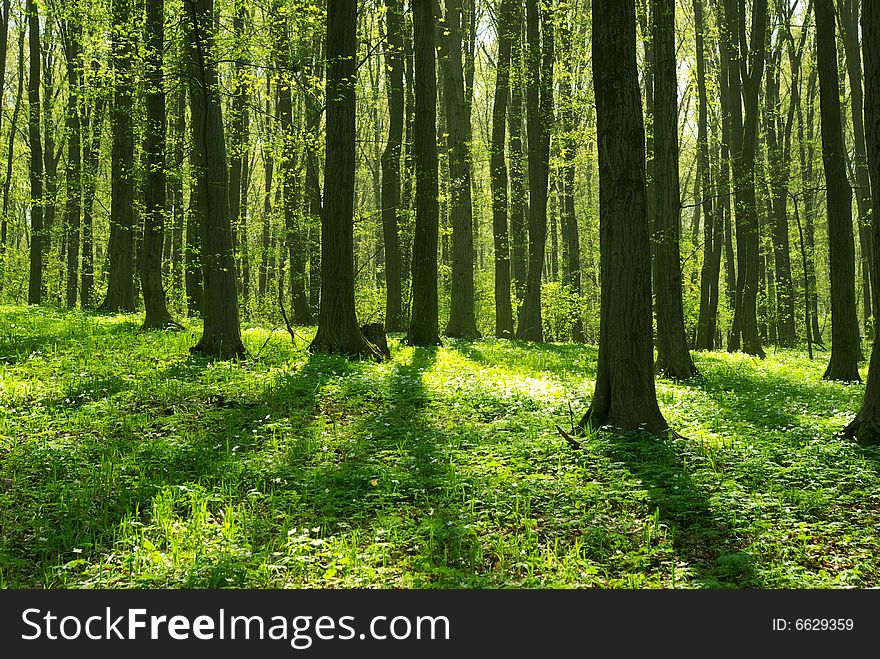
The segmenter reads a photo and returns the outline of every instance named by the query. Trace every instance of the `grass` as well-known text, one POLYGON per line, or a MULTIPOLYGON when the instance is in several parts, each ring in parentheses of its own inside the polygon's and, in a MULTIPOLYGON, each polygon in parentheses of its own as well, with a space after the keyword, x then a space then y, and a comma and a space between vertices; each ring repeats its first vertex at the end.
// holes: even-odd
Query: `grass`
POLYGON ((393 340, 391 363, 353 363, 337 357, 311 356, 285 334, 250 326, 243 335, 252 359, 241 364, 211 363, 187 356, 200 331, 196 324, 179 333, 138 333, 139 318, 2 307, 0 323, 0 586, 50 588, 268 587, 571 588, 831 588, 880 586, 880 451, 834 437, 859 407, 864 388, 820 381, 827 354, 811 362, 800 353, 781 351, 760 362, 739 354, 696 353, 701 379, 689 384, 657 381, 661 408, 683 439, 595 434, 576 453, 554 432, 555 423, 567 427, 590 400, 596 364, 596 348, 563 344, 532 345, 506 341, 449 341, 438 349, 413 349, 393 340))

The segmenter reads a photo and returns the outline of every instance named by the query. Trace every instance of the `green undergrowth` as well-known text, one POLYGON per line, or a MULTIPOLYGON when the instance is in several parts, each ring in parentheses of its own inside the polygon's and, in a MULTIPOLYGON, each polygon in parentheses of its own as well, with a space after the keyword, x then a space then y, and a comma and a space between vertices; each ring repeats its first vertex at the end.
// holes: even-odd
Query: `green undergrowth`
POLYGON ((660 407, 681 438, 597 434, 584 438, 582 451, 571 450, 554 425, 569 429, 589 403, 596 369, 596 348, 578 345, 448 340, 437 349, 410 348, 391 338, 392 362, 379 364, 306 353, 310 329, 300 328, 296 345, 285 332, 250 326, 243 332, 250 359, 241 363, 211 363, 188 355, 200 332, 194 323, 181 332, 138 333, 139 318, 0 307, 0 587, 88 588, 221 587, 399 587, 804 588, 880 586, 880 451, 835 437, 858 407, 865 388, 820 380, 827 358, 779 350, 761 362, 740 354, 696 353, 701 377, 687 384, 658 380, 660 407))

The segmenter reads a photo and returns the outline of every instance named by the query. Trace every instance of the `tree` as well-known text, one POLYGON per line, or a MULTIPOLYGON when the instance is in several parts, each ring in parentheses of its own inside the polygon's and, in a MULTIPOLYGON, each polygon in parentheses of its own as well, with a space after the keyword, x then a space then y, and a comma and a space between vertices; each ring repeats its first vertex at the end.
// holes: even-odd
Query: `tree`
POLYGON ((204 165, 196 172, 204 197, 204 211, 201 241, 204 282, 203 333, 198 343, 191 348, 191 352, 222 359, 245 357, 245 349, 241 339, 232 233, 228 204, 228 170, 217 72, 212 29, 213 0, 185 0, 185 26, 195 83, 190 85, 190 98, 194 148, 198 153, 197 163, 204 165))
POLYGON ((100 308, 105 311, 135 311, 134 268, 134 243, 135 221, 134 122, 135 75, 134 62, 136 43, 132 21, 132 0, 112 0, 112 34, 113 98, 110 116, 112 137, 111 167, 113 172, 111 196, 110 221, 108 289, 100 308))
POLYGON ((854 285, 855 265, 852 224, 852 191, 846 176, 840 102, 835 31, 835 18, 831 0, 815 0, 817 66, 819 79, 822 152, 826 182, 832 317, 832 354, 823 379, 860 382, 858 366, 860 349, 854 285))
POLYGON ((414 78, 415 105, 414 122, 414 152, 416 179, 416 218, 412 260, 412 308, 407 340, 412 346, 439 345, 438 294, 438 244, 439 240, 438 171, 436 120, 437 94, 435 52, 435 29, 432 2, 420 1, 413 4, 414 78))
POLYGON ((29 70, 28 89, 29 109, 28 138, 30 146, 30 164, 31 218, 30 266, 29 273, 28 304, 40 304, 42 300, 43 286, 43 244, 45 240, 43 222, 43 158, 40 128, 40 75, 41 71, 40 40, 40 18, 35 0, 27 0, 26 9, 29 31, 29 70))
POLYGON ((654 64, 654 168, 656 195, 653 241, 656 268, 657 358, 656 368, 659 373, 671 378, 685 380, 697 375, 697 370, 688 351, 684 320, 680 244, 681 209, 679 179, 678 118, 678 104, 675 44, 675 0, 652 0, 654 64))
POLYGON ((167 308, 166 298, 162 275, 162 252, 164 241, 166 190, 166 164, 165 160, 166 138, 166 99, 163 84, 162 64, 164 45, 164 0, 146 0, 144 65, 146 89, 146 135, 145 142, 146 168, 144 189, 145 195, 145 219, 141 255, 138 260, 145 310, 143 329, 164 329, 181 327, 171 316, 167 308))
POLYGON ((509 137, 508 146, 510 165, 510 203, 511 267, 511 276, 517 301, 521 306, 525 297, 528 262, 528 194, 523 143, 523 112, 525 79, 522 58, 523 7, 521 0, 515 0, 511 9, 509 31, 511 35, 510 78, 509 137))
MULTIPOLYGON (((880 221, 876 209, 880 208, 880 2, 865 2, 861 19, 865 90, 864 101, 864 124, 866 139, 866 152, 871 190, 871 200, 874 211, 871 215, 871 231, 874 244, 880 246, 880 221)), ((880 441, 880 332, 875 332, 864 397, 858 413, 843 431, 843 435, 863 441, 880 441)), ((880 281, 880 254, 874 249, 871 261, 873 281, 880 281)), ((875 286, 873 290, 874 310, 879 309, 880 293, 875 286)))
POLYGON ((695 346, 697 350, 712 350, 715 346, 720 289, 719 285, 723 234, 723 226, 719 220, 723 205, 711 196, 712 185, 709 149, 709 128, 708 121, 709 107, 706 77, 706 39, 708 23, 705 19, 703 0, 693 0, 698 97, 698 122, 697 167, 703 199, 694 201, 701 206, 703 218, 703 262, 700 279, 700 303, 695 346))
POLYGON ((347 354, 353 356, 381 358, 381 352, 362 335, 355 314, 353 249, 353 227, 355 164, 355 141, 357 0, 328 0, 327 17, 327 59, 326 158, 325 171, 334 173, 325 180, 326 203, 322 223, 322 264, 333 277, 323 277, 317 333, 310 346, 310 351, 347 354))
POLYGON ((553 20, 550 8, 544 7, 540 12, 536 0, 526 0, 526 26, 528 47, 526 57, 528 75, 526 87, 527 105, 527 130, 530 154, 529 161, 529 177, 528 268, 525 295, 520 310, 517 329, 517 338, 524 340, 543 341, 543 327, 541 309, 541 289, 547 233, 547 212, 551 129, 554 114, 553 91, 554 34, 553 20))
POLYGON ((766 48, 767 0, 755 0, 751 10, 750 38, 745 33, 745 3, 737 0, 724 0, 724 27, 722 34, 728 72, 731 151, 731 159, 735 197, 737 277, 734 317, 728 348, 734 351, 739 349, 761 358, 765 357, 758 328, 757 301, 759 282, 759 242, 755 170, 758 139, 759 109, 759 92, 763 76, 766 48))
POLYGON ((645 136, 639 90, 635 46, 635 0, 593 0, 592 28, 592 65, 596 104, 599 154, 601 294, 599 353, 595 393, 589 409, 580 422, 581 427, 598 428, 606 425, 625 431, 643 430, 654 433, 663 433, 669 428, 658 406, 653 376, 651 279, 645 172, 645 136))
POLYGON ((442 42, 446 47, 446 57, 442 60, 448 136, 452 234, 452 278, 450 315, 445 333, 452 337, 476 338, 481 335, 477 329, 474 311, 474 281, 473 208, 471 192, 471 147, 470 142, 471 128, 470 105, 466 100, 464 73, 462 58, 462 0, 446 0, 446 36, 442 42))
POLYGON ((82 46, 82 24, 80 16, 74 15, 68 20, 62 20, 62 37, 67 65, 68 94, 65 123, 67 146, 65 223, 67 230, 67 265, 66 302, 68 307, 75 307, 79 290, 79 257, 82 203, 81 138, 82 120, 80 114, 80 100, 83 71, 82 46))
POLYGON ((385 53, 387 98, 389 119, 388 140, 381 158, 382 175, 381 206, 385 259, 386 308, 385 322, 387 331, 403 331, 405 324, 402 303, 402 274, 399 226, 399 218, 401 211, 401 160, 404 124, 404 65, 403 10, 401 0, 385 0, 386 14, 386 46, 385 53))
POLYGON ((493 233, 495 257, 494 285, 495 301, 495 335, 500 338, 513 338, 513 322, 511 302, 511 264, 508 219, 508 173, 505 158, 505 149, 507 112, 510 90, 511 47, 514 36, 511 32, 515 0, 502 0, 497 23, 498 53, 492 117, 492 134, 490 148, 490 168, 493 220, 493 233))

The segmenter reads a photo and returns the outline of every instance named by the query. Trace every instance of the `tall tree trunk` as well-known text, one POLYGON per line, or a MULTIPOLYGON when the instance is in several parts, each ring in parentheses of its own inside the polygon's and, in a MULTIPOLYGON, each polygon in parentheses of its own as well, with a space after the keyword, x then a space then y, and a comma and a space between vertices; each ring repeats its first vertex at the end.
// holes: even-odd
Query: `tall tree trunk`
POLYGON ((357 1, 353 0, 328 0, 327 19, 327 63, 326 156, 325 171, 333 173, 325 179, 326 205, 323 216, 322 265, 334 276, 322 278, 321 304, 316 335, 310 347, 311 351, 380 358, 380 353, 362 334, 356 319, 354 294, 353 227, 355 172, 355 142, 357 1))
POLYGON ((41 67, 40 44, 40 20, 36 0, 27 0, 26 8, 29 31, 29 78, 28 87, 29 109, 28 136, 30 147, 30 169, 31 223, 30 262, 28 296, 28 304, 41 304, 43 294, 43 244, 44 240, 43 213, 43 158, 40 128, 40 81, 41 67))
POLYGON ((200 152, 199 159, 205 166, 197 173, 202 179, 205 206, 204 223, 202 230, 202 254, 204 278, 203 334, 197 345, 191 348, 192 352, 222 359, 245 357, 245 349, 241 339, 232 234, 228 204, 228 170, 212 28, 213 0, 185 0, 185 22, 186 36, 194 66, 195 84, 191 85, 191 105, 194 147, 200 152))
POLYGON ((112 142, 111 167, 114 173, 111 185, 111 193, 108 288, 101 309, 107 311, 135 311, 135 296, 133 279, 134 257, 135 206, 134 137, 134 76, 135 36, 131 18, 132 8, 131 0, 112 0, 112 58, 114 69, 111 120, 112 142))
POLYGON ((695 348, 699 350, 712 350, 715 346, 715 338, 718 302, 720 267, 720 261, 716 262, 716 254, 720 258, 720 251, 716 247, 721 243, 718 239, 722 229, 717 219, 720 207, 712 193, 711 169, 709 155, 708 100, 706 78, 706 50, 705 46, 707 29, 702 0, 693 0, 698 96, 698 124, 697 165, 700 193, 703 199, 695 199, 695 206, 701 207, 703 219, 703 260, 700 279, 700 303, 695 348))
POLYGON ((249 273, 247 247, 247 201, 246 197, 249 139, 249 98, 247 77, 248 57, 244 27, 249 18, 244 0, 235 0, 233 7, 234 71, 233 75, 230 126, 231 132, 230 155, 229 190, 230 219, 237 256, 236 260, 240 274, 241 306, 246 311, 249 292, 247 286, 248 277, 245 272, 249 273))
POLYGON ((786 124, 782 114, 780 91, 781 57, 781 39, 768 64, 766 80, 765 117, 764 121, 767 147, 767 176, 770 186, 768 204, 769 216, 771 220, 776 292, 777 341, 781 347, 793 347, 797 340, 795 321, 794 292, 791 270, 788 212, 788 195, 787 191, 790 154, 790 141, 787 137, 786 124))
POLYGON ((858 17, 860 0, 837 0, 840 22, 840 30, 844 47, 846 66, 850 88, 850 102, 853 131, 853 166, 855 177, 855 192, 858 216, 858 233, 860 241, 866 335, 873 336, 873 316, 876 309, 872 313, 872 291, 877 285, 876 281, 871 275, 871 266, 873 247, 870 216, 871 208, 871 194, 866 149, 865 128, 863 118, 863 100, 862 69, 859 45, 858 17))
MULTIPOLYGON (((172 229, 170 262, 171 260, 172 289, 175 295, 179 295, 184 288, 183 281, 184 264, 183 251, 184 221, 185 215, 183 190, 184 176, 184 146, 186 139, 186 95, 184 86, 180 85, 174 92, 173 139, 171 149, 173 161, 173 171, 169 186, 172 208, 171 213, 172 229)), ((181 72, 186 73, 185 62, 181 72)))
POLYGON ((508 219, 508 173, 505 158, 506 124, 508 103, 510 92, 511 44, 516 35, 512 34, 514 6, 518 0, 502 0, 497 25, 498 51, 492 120, 492 135, 490 147, 490 165, 495 263, 494 291, 495 297, 495 335, 499 338, 512 338, 514 329, 511 300, 511 264, 508 219))
POLYGON ((164 0, 146 0, 144 68, 146 89, 145 155, 146 161, 144 211, 145 220, 141 253, 138 262, 146 315, 141 329, 180 328, 168 312, 162 274, 162 252, 164 241, 166 165, 165 157, 166 141, 166 99, 163 82, 164 20, 164 0))
POLYGON ((399 221, 401 213, 401 160, 404 124, 404 67, 403 8, 401 0, 385 0, 387 33, 385 54, 387 98, 389 121, 387 144, 381 158, 382 175, 381 190, 381 209, 385 257, 386 310, 385 315, 386 330, 394 332, 404 331, 405 321, 402 304, 402 278, 399 221))
POLYGON ((595 392, 591 406, 581 421, 581 426, 596 429, 607 426, 626 431, 664 432, 669 428, 658 407, 653 375, 652 319, 650 255, 645 176, 645 138, 635 50, 635 0, 594 0, 592 16, 592 62, 596 104, 599 154, 600 204, 601 299, 599 352, 595 392))
POLYGON ((474 308, 474 258, 473 207, 471 191, 471 125, 470 107, 466 100, 462 48, 462 0, 446 0, 446 38, 441 42, 445 45, 446 57, 440 60, 444 69, 444 80, 449 150, 450 194, 450 216, 452 227, 452 271, 450 315, 445 333, 452 337, 475 338, 481 336, 477 329, 474 308))
POLYGON ((654 253, 656 264, 657 372, 667 377, 682 380, 689 379, 698 373, 689 353, 684 320, 680 247, 681 215, 678 136, 678 105, 675 44, 675 0, 652 0, 654 55, 654 171, 656 182, 656 211, 653 236, 654 253))
MULTIPOLYGON (((94 204, 100 160, 103 128, 107 105, 107 94, 102 85, 96 85, 92 92, 94 99, 91 111, 83 114, 82 134, 86 140, 83 149, 83 205, 82 228, 82 255, 80 289, 80 303, 82 308, 92 308, 94 304, 94 251, 93 234, 94 204)), ((98 67, 97 62, 93 62, 93 68, 97 73, 98 67)))
POLYGON ((526 87, 527 105, 527 123, 529 150, 529 260, 525 295, 518 318, 517 339, 533 341, 543 341, 543 327, 541 309, 541 289, 547 233, 547 214, 550 147, 550 135, 554 112, 553 97, 554 28, 550 9, 544 8, 540 12, 536 0, 526 0, 527 47, 526 60, 528 75, 526 87))
POLYGON ((437 96, 435 52, 435 29, 432 2, 417 2, 413 5, 415 110, 414 119, 414 149, 416 184, 416 222, 413 246, 412 267, 412 309, 407 339, 412 346, 439 345, 438 291, 438 259, 437 255, 439 238, 438 171, 436 115, 437 96))
MULTIPOLYGON (((312 89, 305 95, 307 135, 314 148, 307 149, 305 161, 306 171, 305 185, 308 207, 308 222, 303 231, 309 233, 307 238, 304 234, 302 240, 308 242, 309 264, 309 308, 317 311, 319 303, 322 276, 321 249, 321 230, 324 207, 318 164, 320 125, 322 110, 317 90, 312 89)), ((305 250, 297 265, 305 282, 305 250)), ((315 79, 323 76, 322 66, 319 61, 313 72, 315 79)))
POLYGON ((274 167, 274 159, 269 149, 265 147, 266 143, 271 141, 273 120, 271 101, 272 95, 271 74, 267 74, 265 110, 265 129, 266 133, 263 137, 264 145, 262 156, 264 168, 264 194, 261 239, 261 259, 258 283, 258 293, 261 300, 267 294, 270 285, 269 274, 269 262, 272 249, 271 242, 271 225, 272 207, 271 198, 273 185, 274 167))
POLYGON ((8 228, 10 191, 12 180, 15 150, 16 126, 20 115, 24 88, 24 42, 26 34, 26 28, 22 25, 19 34, 17 51, 18 57, 18 82, 13 112, 10 123, 2 198, 2 215, 0 215, 0 286, 2 286, 2 276, 6 271, 6 253, 8 241, 8 228))
POLYGON ((512 37, 511 47, 509 129, 510 191, 511 198, 510 219, 511 245, 511 275, 517 304, 522 305, 525 297, 526 283, 528 267, 528 194, 523 143, 523 118, 525 77, 522 58, 523 30, 523 8, 521 0, 516 0, 511 13, 510 33, 512 37))
POLYGON ((74 15, 71 19, 66 21, 66 28, 63 33, 67 66, 68 88, 68 96, 65 120, 67 137, 66 190, 65 223, 67 230, 67 256, 66 305, 71 308, 76 306, 79 284, 79 257, 82 197, 81 178, 81 133, 80 98, 83 70, 82 47, 82 25, 80 16, 74 15))
MULTIPOLYGON (((864 106, 864 117, 867 160, 874 212, 871 217, 872 238, 875 245, 880 244, 880 221, 875 210, 880 208, 880 2, 865 2, 861 19, 865 87, 864 106)), ((863 402, 856 416, 844 430, 842 434, 862 441, 880 442, 880 331, 875 333, 863 402)), ((872 254, 872 273, 874 281, 880 281, 880 253, 875 249, 872 254)), ((875 285, 873 293, 874 310, 880 308, 880 293, 875 285)))
MULTIPOLYGON (((580 241, 575 204, 575 181, 578 140, 576 120, 574 55, 573 46, 573 26, 565 22, 561 27, 559 61, 563 64, 560 74, 560 114, 562 134, 562 161, 560 182, 561 188, 561 213, 563 260, 563 272, 562 281, 569 295, 579 301, 581 297, 580 241)), ((585 338, 581 313, 579 304, 572 325, 571 339, 575 342, 583 342, 585 338)))
POLYGON ((731 100, 731 155, 736 207, 736 234, 738 267, 736 287, 736 305, 729 349, 738 350, 763 358, 765 354, 762 347, 758 326, 757 301, 760 275, 759 260, 759 243, 755 173, 759 117, 759 92, 763 76, 766 46, 767 0, 755 0, 751 10, 750 41, 745 34, 745 5, 734 0, 724 0, 725 28, 721 37, 727 41, 728 71, 731 100))
POLYGON ((838 75, 834 12, 831 0, 814 0, 816 25, 817 67, 819 76, 822 152, 826 180, 832 313, 832 352, 829 364, 823 377, 830 380, 860 381, 858 366, 860 347, 854 283, 855 271, 855 256, 852 221, 852 191, 846 176, 838 75))

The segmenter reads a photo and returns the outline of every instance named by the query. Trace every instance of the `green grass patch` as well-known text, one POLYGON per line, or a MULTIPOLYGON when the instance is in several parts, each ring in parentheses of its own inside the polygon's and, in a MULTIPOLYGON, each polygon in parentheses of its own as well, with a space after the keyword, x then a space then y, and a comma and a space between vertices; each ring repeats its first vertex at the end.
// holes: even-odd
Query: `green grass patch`
POLYGON ((696 353, 701 379, 685 384, 657 381, 661 409, 684 439, 599 434, 584 439, 584 451, 572 451, 554 429, 582 413, 592 395, 597 349, 569 344, 533 345, 508 341, 448 341, 439 349, 413 349, 391 339, 393 361, 381 364, 310 355, 305 350, 312 329, 297 329, 303 341, 294 346, 286 333, 250 326, 243 333, 251 358, 241 364, 211 363, 188 355, 201 330, 195 323, 178 333, 138 333, 139 318, 2 306, 0 313, 0 587, 266 587, 401 587, 803 588, 880 587, 880 451, 834 437, 860 405, 865 388, 821 381, 827 354, 810 361, 800 353, 779 350, 763 361, 724 353, 696 353))

